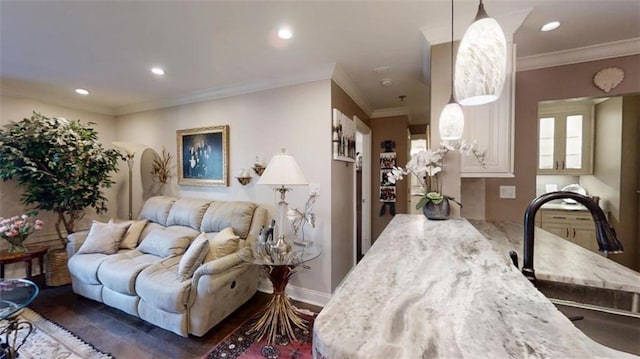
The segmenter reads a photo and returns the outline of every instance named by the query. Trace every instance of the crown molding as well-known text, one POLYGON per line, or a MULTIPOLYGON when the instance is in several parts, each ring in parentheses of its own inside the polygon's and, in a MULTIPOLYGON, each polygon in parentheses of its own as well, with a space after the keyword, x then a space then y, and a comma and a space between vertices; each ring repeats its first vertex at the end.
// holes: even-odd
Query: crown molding
POLYGON ((359 89, 343 68, 339 64, 335 64, 334 70, 332 75, 332 79, 338 86, 344 90, 347 94, 360 108, 367 116, 371 117, 372 112, 371 107, 366 100, 359 89))
POLYGON ((625 56, 640 54, 640 38, 629 39, 600 44, 548 53, 523 57, 517 59, 516 71, 524 71, 570 64, 592 61, 625 56))
MULTIPOLYGON (((401 116, 406 115, 404 116, 410 117, 410 112, 408 108, 404 107, 395 107, 393 108, 377 109, 372 112, 370 117, 373 118, 383 118, 388 117, 401 116)), ((410 119, 409 117, 409 121, 410 123, 410 119)))
POLYGON ((329 64, 312 70, 292 75, 277 79, 261 80, 228 86, 221 86, 192 92, 181 96, 149 101, 115 108, 114 113, 118 116, 182 105, 212 100, 241 95, 311 82, 330 79, 334 71, 335 64, 329 64))

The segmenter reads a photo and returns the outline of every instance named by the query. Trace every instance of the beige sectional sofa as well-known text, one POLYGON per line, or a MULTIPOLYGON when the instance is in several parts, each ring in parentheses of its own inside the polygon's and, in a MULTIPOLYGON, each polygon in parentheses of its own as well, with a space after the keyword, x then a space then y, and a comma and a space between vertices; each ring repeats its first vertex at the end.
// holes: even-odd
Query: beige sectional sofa
MULTIPOLYGON (((101 302, 183 336, 193 335, 201 336, 253 296, 257 289, 259 274, 258 267, 243 262, 238 255, 239 251, 246 250, 253 246, 261 228, 265 223, 267 214, 264 208, 249 202, 228 202, 160 196, 148 199, 141 210, 138 221, 103 224, 95 222, 90 231, 73 233, 66 248, 70 258, 68 263, 74 292, 85 297, 101 302), (114 249, 96 249, 96 237, 102 242, 98 247, 110 240, 101 238, 98 231, 117 233, 114 249), (197 263, 185 275, 185 267, 190 265, 184 256, 197 263), (137 225, 142 230, 137 241, 133 237, 137 225), (198 238, 203 231, 206 238, 198 238), (193 251, 188 249, 190 244, 194 245, 193 251), (199 250, 201 244, 204 251, 199 250)), ((104 233, 104 237, 109 237, 109 233, 104 233)))

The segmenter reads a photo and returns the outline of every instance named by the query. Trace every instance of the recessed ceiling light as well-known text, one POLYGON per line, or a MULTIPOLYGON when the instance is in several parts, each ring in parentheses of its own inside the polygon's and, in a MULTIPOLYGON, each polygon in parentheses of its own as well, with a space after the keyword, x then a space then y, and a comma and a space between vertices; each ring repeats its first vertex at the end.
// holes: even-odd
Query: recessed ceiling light
POLYGON ((556 29, 560 26, 560 22, 558 21, 553 21, 543 25, 540 30, 544 32, 552 31, 552 30, 556 29))
POLYGON ((292 38, 293 35, 291 29, 287 27, 283 27, 278 30, 278 36, 279 38, 287 40, 292 38))
POLYGON ((84 96, 89 94, 89 91, 85 89, 80 88, 76 88, 78 89, 75 89, 75 92, 80 95, 83 95, 84 96))
POLYGON ((158 67, 153 67, 151 70, 151 71, 153 74, 161 76, 165 74, 164 70, 162 68, 158 67))

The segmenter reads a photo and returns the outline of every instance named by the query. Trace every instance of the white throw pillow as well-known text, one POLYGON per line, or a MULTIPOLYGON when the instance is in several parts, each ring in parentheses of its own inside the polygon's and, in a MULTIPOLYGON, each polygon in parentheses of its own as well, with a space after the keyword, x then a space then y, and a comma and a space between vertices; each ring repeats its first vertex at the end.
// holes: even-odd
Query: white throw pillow
POLYGON ((202 263, 209 250, 209 243, 205 233, 201 233, 190 245, 180 261, 178 268, 178 274, 183 281, 191 277, 195 271, 202 263))
POLYGON ((129 223, 103 223, 94 220, 88 234, 86 239, 78 250, 78 254, 100 253, 109 255, 117 252, 122 239, 129 226, 129 223))
POLYGON ((137 248, 140 252, 155 255, 163 258, 183 254, 189 245, 191 238, 194 238, 181 233, 174 231, 158 229, 154 229, 148 234, 137 248))
POLYGON ((209 250, 206 255, 204 261, 205 263, 228 255, 237 251, 240 238, 236 235, 231 227, 227 227, 218 233, 213 238, 209 238, 209 250))
POLYGON ((109 223, 129 223, 129 227, 120 243, 119 248, 122 249, 132 249, 137 247, 140 235, 148 221, 144 219, 142 220, 133 220, 121 221, 113 218, 109 220, 109 223))

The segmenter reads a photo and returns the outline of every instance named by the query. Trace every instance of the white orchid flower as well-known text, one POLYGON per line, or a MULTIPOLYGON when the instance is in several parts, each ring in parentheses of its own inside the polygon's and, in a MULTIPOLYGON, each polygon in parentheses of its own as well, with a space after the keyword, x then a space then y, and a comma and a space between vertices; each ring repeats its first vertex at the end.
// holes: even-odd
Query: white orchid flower
POLYGON ((426 166, 425 169, 427 174, 432 177, 433 176, 440 172, 441 172, 442 168, 439 166, 426 166))

